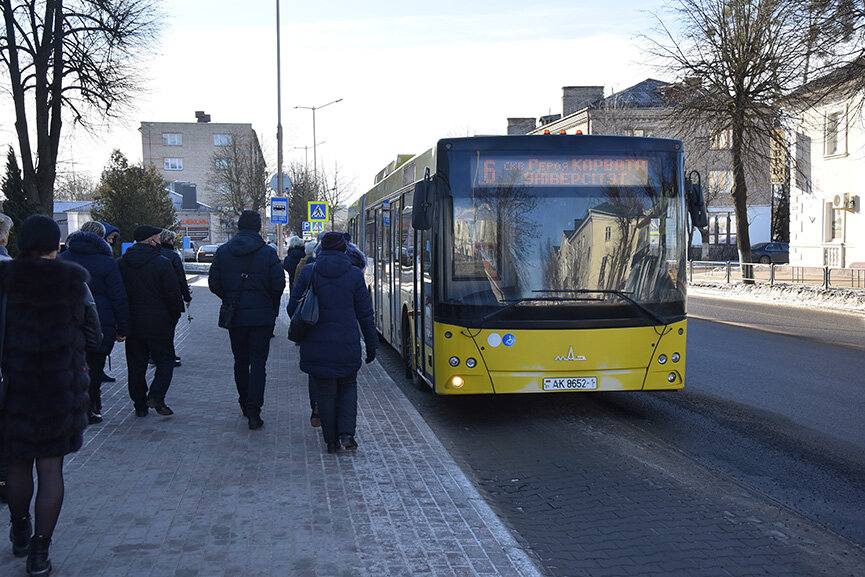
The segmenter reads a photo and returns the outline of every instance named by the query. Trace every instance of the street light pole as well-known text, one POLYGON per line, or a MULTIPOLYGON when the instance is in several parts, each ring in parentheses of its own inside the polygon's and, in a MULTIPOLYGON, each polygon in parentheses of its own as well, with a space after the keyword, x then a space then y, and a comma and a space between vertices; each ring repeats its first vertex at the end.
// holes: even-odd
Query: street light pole
POLYGON ((313 169, 315 181, 317 182, 317 165, 316 142, 316 130, 315 111, 325 107, 342 101, 344 99, 341 98, 319 106, 295 106, 295 109, 307 109, 312 111, 313 133, 313 145, 314 167, 313 169))
MULTIPOLYGON (((296 150, 304 149, 305 153, 305 168, 308 172, 308 149, 313 147, 314 146, 307 145, 306 146, 296 147, 293 148, 296 150)), ((320 141, 322 142, 314 143, 316 145, 320 145, 325 143, 327 141, 320 141)))
MULTIPOLYGON (((282 194, 284 190, 283 181, 283 134, 281 120, 281 61, 280 38, 280 15, 279 0, 276 0, 276 31, 277 53, 277 93, 278 123, 277 130, 278 152, 278 171, 277 182, 278 194, 282 194)), ((277 252, 281 258, 283 248, 282 229, 281 225, 277 225, 277 252)))

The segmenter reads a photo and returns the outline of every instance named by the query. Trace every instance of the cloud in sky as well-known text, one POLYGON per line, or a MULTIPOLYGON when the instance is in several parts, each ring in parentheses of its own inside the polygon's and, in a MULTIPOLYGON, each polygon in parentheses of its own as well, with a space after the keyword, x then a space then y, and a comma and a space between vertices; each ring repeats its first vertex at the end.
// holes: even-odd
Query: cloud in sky
MULTIPOLYGON (((396 1, 306 3, 282 1, 282 115, 285 161, 304 162, 304 146, 312 146, 312 113, 294 106, 318 106, 341 97, 343 101, 316 112, 319 168, 333 169, 335 164, 354 182, 355 194, 370 188, 374 174, 399 154, 422 152, 442 136, 505 133, 507 116, 538 116, 561 111, 561 86, 600 85, 620 90, 659 73, 644 65, 634 37, 653 21, 637 2, 616 3, 615 9, 598 3, 549 1, 530 5, 524 1, 446 0, 418 7, 396 1)), ((215 122, 252 122, 264 146, 269 166, 275 171, 277 118, 275 2, 246 2, 240 11, 235 0, 174 0, 163 3, 168 16, 163 41, 142 71, 148 90, 135 98, 134 109, 124 125, 114 125, 94 137, 67 127, 61 157, 74 160, 76 169, 98 174, 114 147, 136 160, 141 157, 140 121, 194 121, 194 110, 206 110, 215 122)), ((14 140, 13 118, 0 112, 0 145, 14 140)))

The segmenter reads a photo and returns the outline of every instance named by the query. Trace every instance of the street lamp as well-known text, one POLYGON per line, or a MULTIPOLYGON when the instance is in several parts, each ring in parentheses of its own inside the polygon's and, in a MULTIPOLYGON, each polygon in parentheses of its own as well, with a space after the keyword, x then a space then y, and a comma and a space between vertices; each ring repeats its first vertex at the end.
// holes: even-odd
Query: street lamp
POLYGON ((315 111, 335 103, 341 102, 343 99, 341 98, 327 103, 323 105, 310 107, 306 106, 295 106, 294 109, 307 109, 312 111, 313 129, 313 143, 314 169, 313 171, 316 182, 317 180, 317 167, 316 144, 316 134, 315 111))
POLYGON ((311 146, 310 145, 298 147, 294 147, 294 150, 299 150, 303 149, 305 152, 305 169, 308 170, 308 148, 314 148, 314 146, 321 145, 327 141, 320 141, 311 146))

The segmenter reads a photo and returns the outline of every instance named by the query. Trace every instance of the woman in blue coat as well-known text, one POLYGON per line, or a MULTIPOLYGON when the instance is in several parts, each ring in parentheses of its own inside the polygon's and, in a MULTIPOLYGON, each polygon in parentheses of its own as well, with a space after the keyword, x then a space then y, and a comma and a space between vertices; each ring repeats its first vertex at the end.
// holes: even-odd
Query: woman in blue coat
POLYGON ((297 279, 288 304, 288 312, 291 316, 297 307, 299 299, 310 283, 314 283, 319 303, 319 320, 308 332, 300 347, 300 369, 308 374, 314 391, 328 453, 335 453, 341 447, 351 450, 356 449, 357 373, 361 365, 360 326, 366 346, 366 363, 374 361, 377 344, 377 335, 374 323, 372 306, 362 272, 353 265, 346 254, 346 240, 342 233, 328 232, 320 239, 321 251, 314 264, 304 266, 297 279))
POLYGON ((296 236, 291 236, 288 241, 288 251, 284 261, 284 268, 289 276, 289 290, 293 286, 295 278, 295 274, 297 266, 301 259, 303 259, 305 255, 304 243, 302 239, 296 236))
POLYGON ((110 245, 104 240, 105 230, 103 223, 91 221, 83 224, 81 230, 70 235, 66 240, 67 250, 58 256, 59 260, 73 262, 82 266, 90 273, 90 279, 87 283, 95 301, 102 330, 103 338, 101 345, 93 351, 88 350, 86 356, 90 377, 90 406, 88 418, 91 424, 101 422, 101 385, 103 381, 105 361, 112 350, 115 341, 122 342, 131 330, 130 314, 126 290, 110 245))

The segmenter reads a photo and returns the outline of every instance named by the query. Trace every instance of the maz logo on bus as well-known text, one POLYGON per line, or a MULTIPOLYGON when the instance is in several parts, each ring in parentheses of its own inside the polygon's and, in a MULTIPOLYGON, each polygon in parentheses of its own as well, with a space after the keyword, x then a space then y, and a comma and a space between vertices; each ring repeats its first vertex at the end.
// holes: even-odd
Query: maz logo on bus
POLYGON ((582 355, 574 356, 573 346, 571 346, 568 353, 567 357, 561 356, 556 356, 554 360, 561 361, 587 361, 586 357, 582 355))

